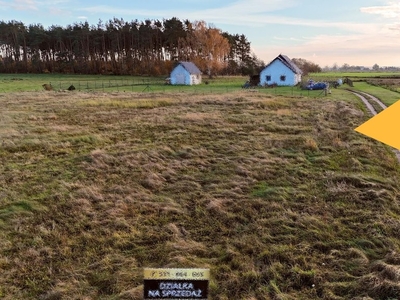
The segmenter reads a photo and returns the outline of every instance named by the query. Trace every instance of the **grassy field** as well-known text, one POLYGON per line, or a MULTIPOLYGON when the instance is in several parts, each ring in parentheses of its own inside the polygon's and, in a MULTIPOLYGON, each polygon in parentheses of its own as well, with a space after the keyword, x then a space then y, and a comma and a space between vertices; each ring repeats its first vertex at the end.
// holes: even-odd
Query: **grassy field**
MULTIPOLYGON (((40 74, 0 74, 0 93, 19 92, 44 91, 42 84, 51 84, 55 91, 65 91, 72 85, 77 89, 74 91, 95 92, 125 92, 148 93, 162 93, 166 94, 183 93, 203 95, 208 94, 222 94, 232 92, 240 92, 244 83, 249 79, 245 76, 222 76, 211 79, 203 78, 203 84, 192 86, 177 86, 165 85, 165 76, 157 77, 121 76, 87 75, 40 74)), ((303 78, 306 81, 311 78, 317 81, 332 81, 349 76, 353 79, 356 88, 367 91, 373 94, 389 105, 400 99, 400 75, 396 73, 332 73, 321 73, 311 74, 303 78)), ((318 98, 323 95, 323 91, 315 91, 303 90, 299 87, 279 87, 275 88, 260 88, 248 90, 249 93, 258 93, 275 96, 304 97, 304 96, 318 98)), ((349 86, 343 85, 342 89, 349 86)))
POLYGON ((369 118, 358 98, 343 89, 336 89, 326 97, 286 97, 238 90, 221 94, 100 92, 24 92, 0 94, 1 115, 0 186, 0 299, 143 299, 143 267, 194 267, 211 268, 210 299, 396 299, 400 293, 400 249, 399 164, 390 148, 353 130, 369 118))
POLYGON ((326 72, 314 73, 310 73, 309 76, 316 78, 324 77, 335 78, 342 78, 346 77, 353 78, 376 78, 381 77, 379 78, 395 77, 400 78, 400 72, 385 72, 381 71, 383 72, 326 72))
POLYGON ((400 77, 398 78, 376 78, 366 79, 365 82, 371 85, 375 86, 379 86, 397 93, 400 94, 400 77))
POLYGON ((0 74, 0 92, 5 93, 10 92, 39 91, 43 90, 42 84, 51 84, 54 90, 67 90, 71 84, 78 90, 83 91, 101 91, 106 92, 119 91, 124 92, 170 92, 184 91, 203 90, 210 93, 210 89, 221 89, 226 92, 226 89, 240 88, 248 78, 244 76, 237 76, 219 77, 211 79, 204 78, 202 86, 175 86, 165 85, 165 80, 166 76, 155 77, 141 76, 127 76, 83 75, 45 74, 0 74))
POLYGON ((136 91, 143 90, 148 84, 152 85, 156 84, 159 85, 164 82, 164 77, 151 77, 129 76, 85 75, 46 74, 0 74, 0 92, 6 93, 11 92, 38 91, 42 91, 43 89, 42 84, 51 84, 55 90, 66 90, 71 84, 78 90, 83 90, 88 91, 92 90, 105 91, 123 91, 124 89, 131 92, 132 86, 136 91))
MULTIPOLYGON (((206 94, 222 94, 232 92, 238 92, 242 91, 242 86, 249 78, 245 76, 222 76, 211 79, 204 78, 202 85, 184 86, 174 86, 165 84, 165 77, 114 76, 92 75, 64 75, 44 74, 40 75, 34 74, 0 74, 0 93, 36 91, 44 91, 42 84, 51 84, 55 91, 66 91, 71 84, 77 89, 74 91, 97 92, 122 92, 149 93, 162 93, 166 94, 183 93, 203 95, 206 94)), ((319 97, 324 93, 321 91, 313 91, 303 90, 298 87, 280 87, 271 89, 254 89, 246 90, 250 93, 259 93, 273 95, 290 96, 303 97, 301 96, 315 97, 319 97)))
POLYGON ((349 77, 353 82, 354 87, 350 87, 346 84, 340 87, 346 89, 350 88, 359 91, 363 91, 372 94, 388 106, 389 106, 400 99, 400 73, 367 72, 353 73, 338 73, 332 72, 330 73, 319 73, 311 74, 305 77, 304 80, 311 78, 317 81, 328 81, 342 79, 349 77))
POLYGON ((362 91, 373 95, 379 99, 385 104, 389 106, 399 100, 400 100, 400 92, 397 92, 389 90, 384 88, 371 85, 365 82, 355 82, 354 85, 354 90, 358 91, 362 91))

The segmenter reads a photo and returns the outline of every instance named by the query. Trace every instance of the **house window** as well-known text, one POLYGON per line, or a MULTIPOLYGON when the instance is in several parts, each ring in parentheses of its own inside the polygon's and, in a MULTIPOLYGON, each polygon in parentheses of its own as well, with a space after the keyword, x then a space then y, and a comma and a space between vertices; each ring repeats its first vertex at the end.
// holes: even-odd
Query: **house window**
POLYGON ((285 75, 281 75, 280 78, 281 81, 285 81, 286 80, 286 76, 285 75))
POLYGON ((271 75, 266 75, 266 81, 271 81, 271 75))

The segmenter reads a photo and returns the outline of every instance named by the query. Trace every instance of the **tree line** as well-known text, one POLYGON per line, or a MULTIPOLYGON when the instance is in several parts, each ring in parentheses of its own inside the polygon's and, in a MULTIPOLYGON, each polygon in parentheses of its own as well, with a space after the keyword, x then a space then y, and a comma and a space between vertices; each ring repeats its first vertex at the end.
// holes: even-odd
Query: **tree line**
POLYGON ((307 75, 310 73, 318 73, 322 71, 322 68, 318 65, 312 62, 305 59, 299 58, 293 58, 292 61, 302 70, 303 74, 303 75, 307 75))
POLYGON ((127 21, 117 18, 104 22, 100 19, 97 25, 91 25, 87 22, 75 23, 64 27, 56 25, 45 28, 40 24, 34 24, 26 25, 19 21, 0 21, 0 73, 53 73, 86 74, 143 75, 151 75, 155 76, 168 74, 176 61, 192 61, 206 74, 211 76, 221 74, 255 74, 265 65, 251 51, 251 46, 246 36, 242 34, 231 34, 209 25, 203 21, 196 21, 182 20, 174 18, 161 20, 127 21))

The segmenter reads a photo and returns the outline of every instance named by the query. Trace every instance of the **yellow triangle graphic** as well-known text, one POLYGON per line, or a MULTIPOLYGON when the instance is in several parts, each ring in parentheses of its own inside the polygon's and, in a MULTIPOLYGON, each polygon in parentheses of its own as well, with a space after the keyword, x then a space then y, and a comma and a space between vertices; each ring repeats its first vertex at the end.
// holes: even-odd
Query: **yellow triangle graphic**
POLYGON ((355 129, 356 131, 379 141, 397 149, 400 149, 400 101, 398 101, 393 104, 372 118, 355 129))

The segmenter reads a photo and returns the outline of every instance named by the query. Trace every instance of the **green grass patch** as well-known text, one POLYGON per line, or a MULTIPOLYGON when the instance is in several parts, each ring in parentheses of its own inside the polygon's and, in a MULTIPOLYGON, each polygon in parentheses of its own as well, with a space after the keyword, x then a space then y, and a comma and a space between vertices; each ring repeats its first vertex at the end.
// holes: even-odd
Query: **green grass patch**
POLYGON ((27 216, 37 211, 41 211, 39 210, 44 208, 42 207, 32 199, 28 200, 24 201, 24 200, 17 201, 3 205, 0 208, 0 219, 1 223, 5 224, 12 218, 27 216))
POLYGON ((265 182, 261 182, 256 186, 252 192, 252 196, 259 197, 267 199, 278 200, 280 199, 283 200, 287 199, 290 194, 291 190, 290 188, 281 187, 277 186, 270 186, 265 182))
POLYGON ((165 76, 156 77, 140 76, 122 76, 100 75, 77 75, 55 74, 0 74, 0 79, 1 85, 0 92, 4 93, 13 92, 38 91, 44 91, 42 84, 51 84, 54 90, 67 90, 72 84, 75 88, 75 91, 132 92, 144 92, 148 93, 155 92, 176 92, 183 91, 200 93, 213 91, 217 93, 224 92, 234 89, 240 88, 248 78, 244 76, 223 76, 212 79, 203 78, 203 83, 199 86, 177 86, 165 85, 165 76))
POLYGON ((356 91, 362 91, 370 94, 376 97, 382 101, 385 105, 389 106, 399 100, 400 100, 400 93, 395 92, 378 86, 371 85, 365 82, 357 82, 353 84, 356 91))

